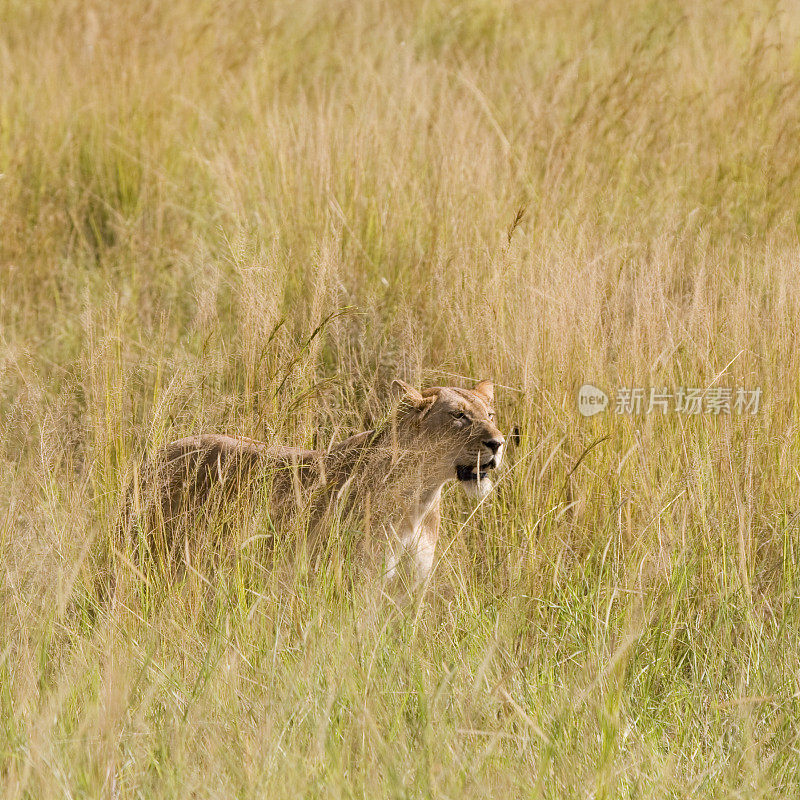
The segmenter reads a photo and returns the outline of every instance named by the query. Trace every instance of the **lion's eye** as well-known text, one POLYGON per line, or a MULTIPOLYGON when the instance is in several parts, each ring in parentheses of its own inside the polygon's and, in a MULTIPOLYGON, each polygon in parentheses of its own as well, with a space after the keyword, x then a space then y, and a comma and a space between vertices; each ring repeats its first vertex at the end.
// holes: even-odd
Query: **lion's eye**
POLYGON ((453 411, 451 413, 454 419, 459 420, 466 420, 467 416, 464 412, 460 411, 453 411))
POLYGON ((495 419, 495 412, 489 412, 488 415, 489 420, 492 421, 495 419))

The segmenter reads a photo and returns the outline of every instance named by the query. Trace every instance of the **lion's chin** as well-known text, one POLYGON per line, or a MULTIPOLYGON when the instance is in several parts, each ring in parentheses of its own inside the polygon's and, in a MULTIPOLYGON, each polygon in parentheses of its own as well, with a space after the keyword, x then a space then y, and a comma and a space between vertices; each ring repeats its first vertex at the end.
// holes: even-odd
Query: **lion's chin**
POLYGON ((480 499, 486 498, 493 488, 493 482, 487 477, 482 477, 469 480, 459 480, 459 483, 465 491, 467 495, 480 499))

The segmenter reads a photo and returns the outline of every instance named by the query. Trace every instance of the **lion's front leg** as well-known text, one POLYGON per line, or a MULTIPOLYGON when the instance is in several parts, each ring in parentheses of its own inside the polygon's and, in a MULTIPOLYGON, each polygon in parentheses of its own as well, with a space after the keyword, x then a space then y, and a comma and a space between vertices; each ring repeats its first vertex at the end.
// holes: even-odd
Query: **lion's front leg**
POLYGON ((438 539, 440 519, 440 514, 438 505, 429 511, 422 521, 418 528, 418 534, 416 538, 416 549, 414 554, 416 570, 416 586, 427 582, 433 570, 436 546, 438 539))
POLYGON ((415 588, 426 582, 430 576, 434 565, 434 561, 436 544, 436 539, 430 536, 427 531, 423 531, 417 540, 414 556, 416 571, 415 588))
POLYGON ((416 539, 416 534, 412 526, 405 519, 398 529, 393 525, 389 526, 385 556, 384 580, 387 584, 396 577, 404 556, 408 553, 416 553, 417 546, 416 539))
POLYGON ((439 516, 438 509, 431 512, 420 522, 414 527, 408 521, 402 526, 399 533, 392 532, 387 549, 386 564, 384 575, 387 582, 391 580, 396 576, 399 565, 404 555, 408 554, 413 560, 415 572, 414 579, 414 589, 426 582, 433 570, 436 546, 438 538, 439 516))

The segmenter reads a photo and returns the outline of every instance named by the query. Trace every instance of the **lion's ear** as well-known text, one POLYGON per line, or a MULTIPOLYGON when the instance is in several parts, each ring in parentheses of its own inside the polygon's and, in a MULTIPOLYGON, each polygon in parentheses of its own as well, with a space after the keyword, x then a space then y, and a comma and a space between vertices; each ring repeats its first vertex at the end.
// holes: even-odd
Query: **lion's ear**
POLYGON ((493 381, 489 379, 479 382, 473 389, 473 391, 482 396, 491 403, 494 401, 493 381))
POLYGON ((392 383, 392 390, 395 396, 400 400, 408 403, 415 408, 420 408, 425 402, 421 393, 416 389, 403 381, 399 379, 395 379, 392 383))

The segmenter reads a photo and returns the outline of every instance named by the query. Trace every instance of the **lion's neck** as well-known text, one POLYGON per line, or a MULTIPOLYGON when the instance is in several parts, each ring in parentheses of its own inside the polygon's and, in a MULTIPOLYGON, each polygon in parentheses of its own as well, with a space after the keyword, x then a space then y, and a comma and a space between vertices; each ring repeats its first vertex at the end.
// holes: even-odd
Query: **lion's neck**
POLYGON ((384 494, 399 504, 408 515, 426 514, 440 501, 442 489, 449 479, 441 470, 432 465, 431 453, 419 447, 401 432, 388 428, 381 430, 369 430, 348 438, 331 449, 323 458, 323 468, 326 474, 326 482, 333 487, 340 486, 354 478, 352 483, 357 484, 373 495, 377 493, 384 494))

